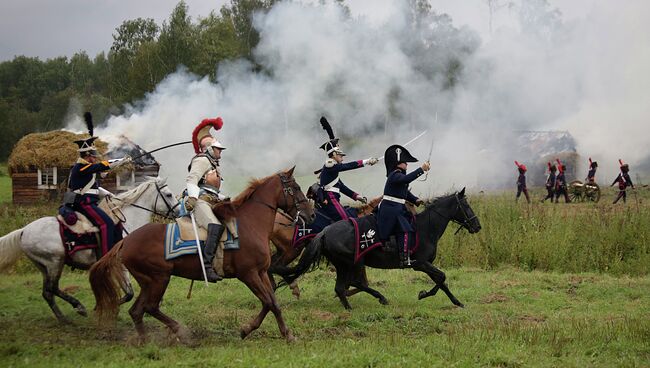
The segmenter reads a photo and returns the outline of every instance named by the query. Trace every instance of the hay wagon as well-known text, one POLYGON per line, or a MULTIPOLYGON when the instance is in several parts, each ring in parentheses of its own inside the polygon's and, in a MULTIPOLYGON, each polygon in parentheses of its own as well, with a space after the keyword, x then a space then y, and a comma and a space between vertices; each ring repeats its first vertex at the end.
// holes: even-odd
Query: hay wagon
POLYGON ((579 180, 573 180, 569 185, 568 190, 568 194, 571 201, 587 201, 598 202, 601 196, 601 192, 600 188, 597 183, 584 183, 579 180))

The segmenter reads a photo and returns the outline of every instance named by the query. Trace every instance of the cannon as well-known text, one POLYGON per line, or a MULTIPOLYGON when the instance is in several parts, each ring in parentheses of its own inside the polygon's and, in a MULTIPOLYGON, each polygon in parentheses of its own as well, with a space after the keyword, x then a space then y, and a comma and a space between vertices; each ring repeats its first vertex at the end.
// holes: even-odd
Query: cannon
POLYGON ((598 202, 601 196, 601 191, 599 185, 596 183, 584 183, 579 180, 575 180, 569 183, 568 192, 569 197, 572 202, 579 201, 583 202, 585 201, 598 202))

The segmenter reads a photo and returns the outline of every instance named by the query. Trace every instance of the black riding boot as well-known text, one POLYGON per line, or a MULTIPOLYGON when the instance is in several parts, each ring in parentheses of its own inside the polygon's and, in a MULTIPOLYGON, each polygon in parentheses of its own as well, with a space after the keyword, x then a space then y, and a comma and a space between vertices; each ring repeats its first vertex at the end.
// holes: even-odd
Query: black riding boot
POLYGON ((225 228, 222 224, 209 224, 207 237, 203 251, 204 263, 203 265, 205 269, 208 282, 216 282, 223 279, 214 271, 212 264, 213 259, 215 255, 217 246, 225 228))

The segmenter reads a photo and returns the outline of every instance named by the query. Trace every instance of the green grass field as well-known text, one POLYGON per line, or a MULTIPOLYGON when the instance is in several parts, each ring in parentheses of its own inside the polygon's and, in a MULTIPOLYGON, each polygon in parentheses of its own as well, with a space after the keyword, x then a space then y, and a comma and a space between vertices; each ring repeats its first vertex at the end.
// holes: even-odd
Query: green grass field
POLYGON ((6 203, 11 202, 12 198, 11 185, 11 178, 9 177, 6 163, 0 163, 0 203, 6 203))
MULTIPOLYGON (((410 271, 370 271, 369 276, 392 303, 384 307, 367 295, 352 296, 352 312, 345 311, 333 296, 333 273, 325 270, 308 274, 302 281, 303 297, 296 301, 285 288, 278 292, 286 321, 299 341, 290 345, 281 339, 273 317, 269 315, 261 328, 244 341, 238 338, 238 329, 259 311, 259 303, 243 284, 230 280, 206 288, 202 285, 196 286, 191 300, 185 298, 190 281, 174 278, 162 305, 163 310, 186 325, 192 333, 192 343, 184 346, 170 339, 161 324, 149 317, 144 318, 152 340, 144 346, 135 346, 135 333, 124 307, 113 330, 99 330, 93 319, 76 316, 68 305, 62 308, 75 321, 73 326, 59 326, 40 296, 40 276, 33 274, 5 276, 0 283, 0 330, 0 359, 5 367, 18 366, 222 366, 227 367, 258 366, 291 367, 444 366, 559 366, 566 367, 601 366, 646 366, 650 360, 650 297, 650 277, 619 277, 597 274, 564 274, 522 271, 510 268, 487 271, 471 268, 457 268, 448 271, 450 287, 467 306, 463 309, 452 306, 444 294, 417 302, 417 292, 432 285, 426 276, 410 271)), ((67 274, 62 285, 91 308, 93 300, 85 274, 67 274)))
MULTIPOLYGON (((349 298, 354 309, 347 313, 333 296, 334 273, 326 268, 308 274, 299 280, 303 290, 301 300, 294 299, 286 288, 277 293, 287 323, 299 341, 289 345, 281 338, 272 314, 246 341, 239 340, 238 329, 260 311, 260 303, 244 285, 233 279, 208 287, 196 283, 191 301, 186 299, 189 280, 173 279, 161 308, 189 328, 193 342, 186 346, 170 339, 161 324, 149 316, 144 319, 152 338, 145 346, 135 346, 135 332, 125 307, 113 330, 99 330, 93 318, 78 317, 67 303, 56 299, 63 312, 75 322, 73 326, 59 326, 41 295, 41 276, 25 258, 0 279, 0 357, 2 367, 23 366, 264 366, 287 367, 456 366, 469 367, 570 366, 650 366, 650 247, 649 194, 644 187, 624 205, 611 205, 613 191, 606 191, 600 203, 552 204, 514 202, 512 193, 472 194, 469 199, 484 228, 478 234, 454 233, 456 227, 450 227, 440 243, 436 264, 447 273, 450 288, 467 307, 463 309, 452 306, 444 293, 418 302, 417 292, 433 287, 426 275, 409 271, 369 270, 371 285, 383 293, 392 304, 384 307, 366 293, 349 298)), ((16 207, 11 204, 0 206, 0 235, 21 227, 38 217, 54 214, 57 204, 42 204, 31 207, 16 207)), ((95 303, 85 273, 65 269, 61 284, 91 309, 95 303)), ((532 198, 541 197, 541 192, 535 191, 532 198)))

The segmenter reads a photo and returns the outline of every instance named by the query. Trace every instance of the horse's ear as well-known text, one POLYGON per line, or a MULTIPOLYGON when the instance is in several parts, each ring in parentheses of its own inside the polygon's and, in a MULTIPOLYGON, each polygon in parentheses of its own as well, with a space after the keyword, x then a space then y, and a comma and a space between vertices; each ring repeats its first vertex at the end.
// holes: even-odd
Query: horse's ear
POLYGON ((285 172, 288 176, 293 176, 293 172, 294 172, 296 166, 294 165, 293 167, 285 172))
POLYGON ((167 180, 167 177, 157 177, 156 179, 160 185, 165 185, 167 180))
POLYGON ((458 194, 459 197, 461 198, 465 196, 465 186, 458 194))

